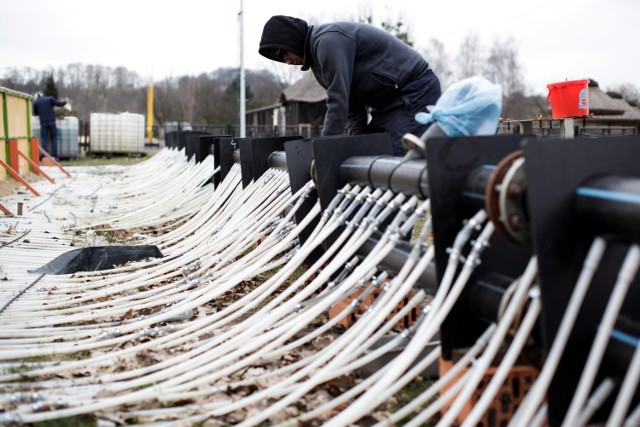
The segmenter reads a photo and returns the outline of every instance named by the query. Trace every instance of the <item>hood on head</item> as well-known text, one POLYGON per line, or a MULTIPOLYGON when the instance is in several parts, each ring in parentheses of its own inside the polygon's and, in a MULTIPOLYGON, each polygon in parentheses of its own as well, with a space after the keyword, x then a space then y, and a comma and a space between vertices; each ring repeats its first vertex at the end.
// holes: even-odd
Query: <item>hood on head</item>
POLYGON ((276 15, 269 19, 264 27, 259 48, 259 53, 263 56, 269 59, 280 62, 284 62, 284 56, 288 50, 302 57, 304 57, 304 47, 308 30, 308 26, 307 22, 298 18, 280 15, 276 15))

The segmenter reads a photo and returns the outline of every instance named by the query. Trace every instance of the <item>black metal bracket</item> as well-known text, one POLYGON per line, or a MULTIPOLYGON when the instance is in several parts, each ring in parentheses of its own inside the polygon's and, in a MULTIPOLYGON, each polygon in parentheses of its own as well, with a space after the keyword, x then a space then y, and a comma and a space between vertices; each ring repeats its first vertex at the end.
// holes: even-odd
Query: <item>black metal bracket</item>
POLYGON ((257 180, 265 171, 269 169, 269 156, 275 151, 284 151, 284 143, 290 140, 301 139, 301 136, 285 136, 287 137, 253 138, 240 141, 240 153, 242 177, 243 188, 247 186, 252 180, 257 180))
MULTIPOLYGON (((428 139, 427 144, 427 158, 435 251, 438 282, 441 281, 449 258, 448 249, 452 247, 457 234, 463 226, 463 221, 469 218, 480 208, 484 207, 484 194, 469 192, 469 179, 480 168, 492 168, 504 157, 520 148, 524 137, 520 135, 494 136, 428 139)), ((450 360, 453 349, 467 348, 473 344, 487 326, 486 322, 479 318, 470 308, 470 294, 472 286, 467 286, 443 323, 441 329, 441 339, 444 357, 450 360)), ((531 256, 531 249, 509 243, 494 235, 482 256, 482 262, 471 277, 468 283, 475 283, 478 279, 490 274, 499 274, 509 277, 519 277, 531 256)))
POLYGON ((235 162, 234 157, 234 152, 239 149, 240 141, 243 140, 248 140, 248 138, 222 137, 208 136, 202 136, 201 140, 209 142, 210 140, 209 148, 210 152, 213 156, 214 165, 214 169, 220 168, 220 172, 214 175, 214 184, 216 186, 225 179, 231 168, 235 162))
MULTIPOLYGON (((549 350, 558 329, 595 233, 603 231, 582 219, 576 212, 576 190, 596 177, 615 175, 640 178, 638 163, 640 156, 640 138, 610 138, 580 139, 557 141, 537 141, 524 147, 526 173, 528 177, 528 198, 530 217, 533 227, 533 239, 538 259, 543 315, 542 321, 545 351, 549 350)), ((578 382, 611 292, 612 287, 629 244, 628 240, 610 239, 603 258, 586 295, 572 333, 547 394, 550 425, 559 425, 562 421, 578 382)), ((637 302, 640 298, 640 280, 636 276, 628 293, 620 315, 630 323, 638 323, 640 316, 637 309, 637 302)), ((615 376, 620 366, 619 362, 617 366, 603 365, 596 383, 606 376, 615 376)), ((608 401, 595 417, 595 421, 602 420, 612 406, 608 401)), ((639 401, 637 392, 632 407, 639 401)), ((628 360, 622 366, 628 366, 628 360)))
POLYGON ((201 138, 205 136, 209 136, 212 134, 209 132, 197 131, 188 131, 184 132, 185 136, 186 146, 186 152, 187 160, 191 160, 191 158, 195 157, 196 164, 202 162, 208 156, 210 143, 208 139, 202 140, 201 138))
POLYGON ((340 182, 339 171, 342 164, 347 158, 358 156, 392 155, 392 147, 390 135, 386 133, 351 136, 333 136, 310 139, 313 153, 315 176, 321 207, 326 209, 337 192, 345 183, 340 182))

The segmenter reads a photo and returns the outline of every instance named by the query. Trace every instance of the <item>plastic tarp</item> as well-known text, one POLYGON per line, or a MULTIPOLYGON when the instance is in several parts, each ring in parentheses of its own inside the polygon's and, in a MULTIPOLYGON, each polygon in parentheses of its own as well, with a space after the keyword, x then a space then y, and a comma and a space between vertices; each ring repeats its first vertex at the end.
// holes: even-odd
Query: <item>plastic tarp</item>
POLYGON ((127 263, 131 261, 139 261, 148 258, 159 258, 164 257, 162 253, 155 245, 138 245, 136 246, 112 246, 90 247, 76 249, 62 254, 38 269, 29 271, 31 273, 42 273, 55 275, 62 274, 69 274, 84 271, 92 271, 107 270, 127 263))
POLYGON ((499 122, 499 118, 502 107, 502 91, 500 87, 479 76, 475 76, 460 81, 450 86, 440 98, 434 106, 427 106, 429 113, 421 112, 416 115, 416 121, 423 124, 436 122, 448 137, 467 136, 490 135, 495 134, 499 122))

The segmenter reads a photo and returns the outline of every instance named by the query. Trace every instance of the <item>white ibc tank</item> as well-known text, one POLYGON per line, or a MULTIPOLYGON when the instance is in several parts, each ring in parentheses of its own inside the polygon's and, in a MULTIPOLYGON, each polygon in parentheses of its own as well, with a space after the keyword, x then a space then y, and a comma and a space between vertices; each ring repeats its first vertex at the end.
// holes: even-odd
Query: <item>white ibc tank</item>
POLYGON ((104 113, 92 113, 90 116, 90 144, 92 152, 131 153, 139 153, 144 152, 144 116, 140 114, 128 113, 120 113, 116 114, 104 113))
POLYGON ((67 116, 62 119, 57 119, 56 124, 58 132, 58 153, 57 157, 64 158, 77 158, 79 155, 79 121, 77 117, 67 116))
POLYGON ((30 121, 31 127, 31 137, 35 137, 40 138, 40 126, 39 117, 37 116, 32 116, 30 121))

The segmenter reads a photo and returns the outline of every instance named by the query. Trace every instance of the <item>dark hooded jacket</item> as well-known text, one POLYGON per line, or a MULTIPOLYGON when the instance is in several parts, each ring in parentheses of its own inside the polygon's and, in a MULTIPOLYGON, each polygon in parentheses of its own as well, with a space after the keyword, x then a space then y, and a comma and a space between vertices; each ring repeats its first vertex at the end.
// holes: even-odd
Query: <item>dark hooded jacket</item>
POLYGON ((48 96, 40 96, 34 101, 33 106, 33 111, 35 115, 39 116, 39 120, 41 124, 51 123, 55 123, 56 119, 53 106, 64 106, 66 103, 66 101, 60 100, 56 100, 55 98, 48 96))
POLYGON ((367 106, 372 108, 372 116, 392 108, 406 108, 411 101, 402 90, 410 83, 427 74, 428 65, 422 55, 389 33, 368 24, 348 22, 340 22, 311 26, 296 17, 274 16, 265 24, 259 50, 260 54, 272 60, 283 62, 284 53, 289 50, 304 58, 303 70, 311 69, 318 82, 327 92, 327 112, 324 122, 323 135, 343 134, 346 129, 349 134, 362 133, 367 121, 367 106))

